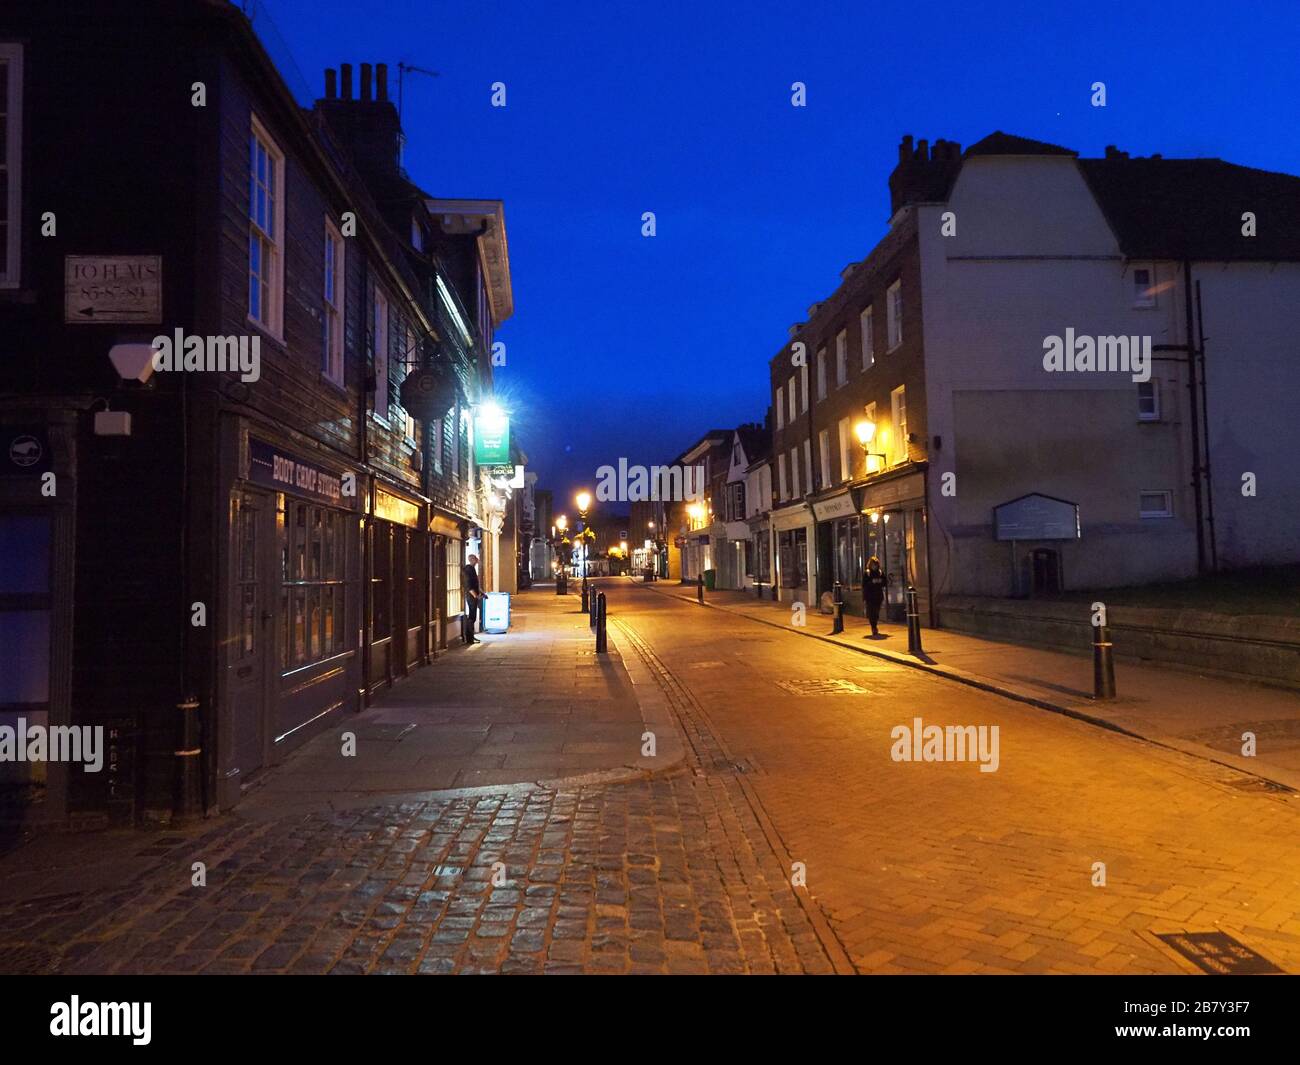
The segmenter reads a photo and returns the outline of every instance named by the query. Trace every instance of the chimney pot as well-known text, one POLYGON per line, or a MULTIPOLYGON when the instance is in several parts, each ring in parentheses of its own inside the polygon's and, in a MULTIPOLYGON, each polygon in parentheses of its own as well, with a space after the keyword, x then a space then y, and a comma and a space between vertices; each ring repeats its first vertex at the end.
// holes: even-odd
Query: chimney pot
POLYGON ((372 80, 372 68, 370 63, 362 63, 360 66, 360 89, 359 98, 363 101, 369 101, 371 98, 372 80))
POLYGON ((916 160, 923 163, 929 161, 928 144, 928 139, 922 139, 918 141, 915 156, 916 160))
POLYGON ((380 101, 387 101, 388 97, 387 72, 387 64, 380 63, 375 65, 376 91, 376 99, 380 101))
POLYGON ((913 151, 913 138, 911 134, 903 136, 899 148, 899 160, 900 164, 910 161, 913 151))
POLYGON ((327 99, 335 99, 337 91, 337 73, 332 67, 325 70, 325 95, 327 99))
POLYGON ((343 63, 340 68, 341 78, 341 98, 344 100, 352 100, 352 68, 351 64, 343 63))

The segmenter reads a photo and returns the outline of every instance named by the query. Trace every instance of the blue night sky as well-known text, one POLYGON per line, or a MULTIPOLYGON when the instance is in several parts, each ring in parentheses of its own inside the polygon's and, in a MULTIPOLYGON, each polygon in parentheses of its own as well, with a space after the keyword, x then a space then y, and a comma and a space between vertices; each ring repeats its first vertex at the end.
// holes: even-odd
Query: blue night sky
POLYGON ((1245 5, 1197 2, 841 4, 819 3, 591 3, 263 0, 313 97, 323 94, 323 68, 343 62, 388 62, 393 98, 398 60, 439 71, 438 79, 407 75, 404 119, 407 171, 434 195, 504 199, 516 310, 497 336, 507 344, 507 367, 497 370, 497 387, 541 486, 555 488, 557 507, 602 464, 666 462, 707 429, 762 419, 769 400, 766 365, 809 305, 833 292, 841 267, 864 256, 885 232, 889 207, 886 181, 902 134, 969 144, 998 129, 1099 155, 1111 142, 1134 155, 1214 156, 1261 169, 1299 172, 1300 22, 1293 0, 1245 5), (490 84, 506 83, 508 107, 490 107, 490 84), (1105 81, 1108 107, 1090 106, 1091 83, 1105 81), (807 108, 790 106, 793 81, 807 83, 807 108), (640 236, 643 211, 657 213, 658 236, 640 236))

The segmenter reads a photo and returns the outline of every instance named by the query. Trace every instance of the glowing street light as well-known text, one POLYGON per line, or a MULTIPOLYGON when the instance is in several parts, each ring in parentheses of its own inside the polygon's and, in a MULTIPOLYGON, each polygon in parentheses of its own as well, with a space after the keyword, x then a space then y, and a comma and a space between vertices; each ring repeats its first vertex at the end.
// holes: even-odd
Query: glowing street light
POLYGON ((590 507, 592 499, 590 492, 583 490, 576 494, 575 501, 584 524, 581 559, 582 559, 582 603, 584 608, 588 606, 587 565, 588 552, 586 534, 589 530, 586 524, 587 513, 590 507))
POLYGON ((864 418, 855 424, 854 431, 863 450, 867 473, 877 472, 887 464, 887 458, 885 454, 870 451, 871 444, 877 437, 877 427, 874 421, 864 418), (873 471, 870 460, 873 456, 880 460, 880 465, 873 471))

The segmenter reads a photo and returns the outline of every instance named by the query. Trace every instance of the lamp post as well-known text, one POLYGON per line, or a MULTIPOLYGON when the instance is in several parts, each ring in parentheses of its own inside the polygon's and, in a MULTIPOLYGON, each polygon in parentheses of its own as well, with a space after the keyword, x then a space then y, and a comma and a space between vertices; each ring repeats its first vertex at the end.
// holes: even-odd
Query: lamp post
POLYGON ((591 503, 591 494, 585 489, 575 495, 575 503, 578 509, 583 526, 581 545, 582 571, 582 600, 584 609, 588 603, 587 559, 588 555, 588 535, 587 516, 591 503))
POLYGON ((560 515, 556 517, 553 533, 558 529, 558 535, 553 535, 553 544, 558 564, 556 577, 557 595, 567 594, 567 574, 565 570, 565 565, 563 551, 563 545, 568 524, 567 516, 560 515))

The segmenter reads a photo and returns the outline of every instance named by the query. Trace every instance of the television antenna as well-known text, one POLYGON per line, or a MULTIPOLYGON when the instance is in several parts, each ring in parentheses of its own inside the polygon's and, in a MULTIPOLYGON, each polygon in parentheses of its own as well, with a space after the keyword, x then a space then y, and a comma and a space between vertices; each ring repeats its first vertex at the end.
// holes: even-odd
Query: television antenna
POLYGON ((403 111, 404 83, 404 77, 407 72, 417 73, 432 77, 440 77, 440 72, 431 70, 399 61, 398 65, 399 79, 399 94, 398 109, 400 122, 403 111))
POLYGON ((407 72, 416 73, 431 77, 436 77, 440 76, 439 72, 398 61, 398 95, 399 131, 399 167, 402 166, 404 154, 405 136, 402 126, 402 121, 404 98, 404 79, 407 72))

